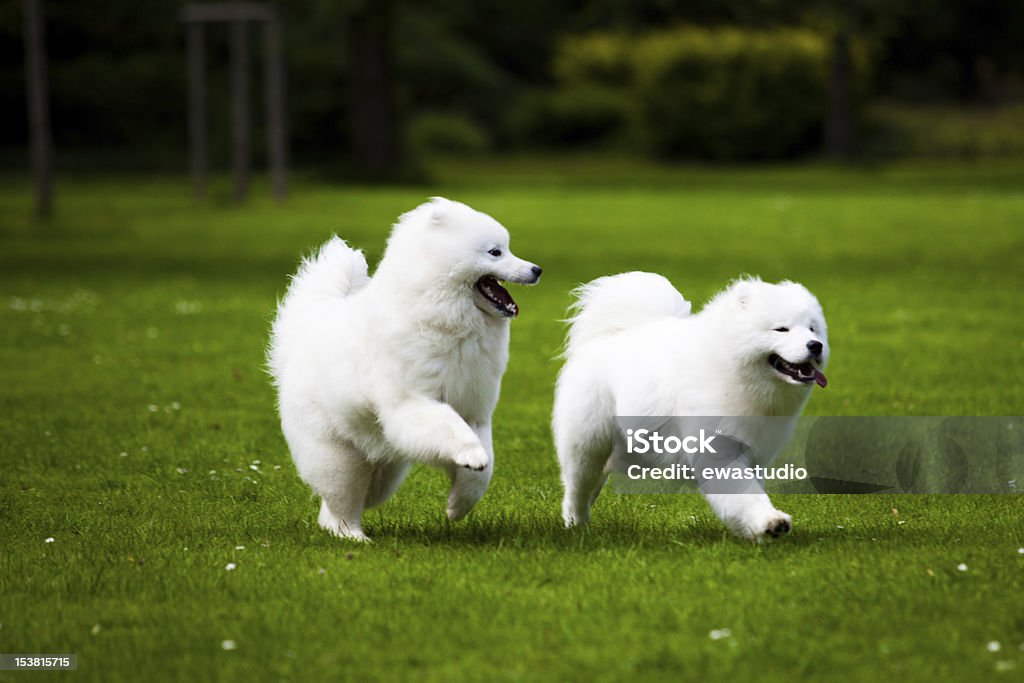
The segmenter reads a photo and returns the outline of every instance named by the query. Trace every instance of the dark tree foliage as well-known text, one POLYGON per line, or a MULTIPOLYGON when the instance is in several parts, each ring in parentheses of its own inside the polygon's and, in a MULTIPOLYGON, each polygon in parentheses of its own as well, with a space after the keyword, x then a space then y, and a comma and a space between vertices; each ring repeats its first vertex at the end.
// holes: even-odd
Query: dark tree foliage
MULTIPOLYGON (((678 24, 767 26, 800 25, 826 32, 842 31, 869 46, 875 63, 873 93, 916 101, 1003 102, 1019 96, 1024 62, 1024 14, 1015 0, 820 0, 808 3, 767 0, 569 0, 560 3, 547 0, 393 0, 380 52, 391 66, 379 83, 357 65, 358 15, 372 0, 280 0, 285 30, 291 147, 297 163, 343 162, 355 155, 353 128, 370 110, 360 96, 394 103, 391 149, 400 150, 402 123, 421 113, 455 114, 475 124, 498 144, 520 144, 507 117, 533 93, 552 84, 552 54, 565 37, 597 30, 639 33, 678 24)), ((97 2, 46 2, 46 19, 54 136, 60 165, 83 159, 96 166, 126 163, 186 167, 186 125, 184 31, 176 17, 182 3, 176 0, 108 0, 97 2)), ((0 3, 0 147, 22 154, 27 140, 21 2, 0 3)), ((208 32, 211 165, 223 168, 228 162, 227 27, 208 32)), ((259 71, 262 42, 253 35, 253 101, 262 99, 259 71)), ((263 163, 262 122, 257 116, 253 132, 255 162, 263 163)))

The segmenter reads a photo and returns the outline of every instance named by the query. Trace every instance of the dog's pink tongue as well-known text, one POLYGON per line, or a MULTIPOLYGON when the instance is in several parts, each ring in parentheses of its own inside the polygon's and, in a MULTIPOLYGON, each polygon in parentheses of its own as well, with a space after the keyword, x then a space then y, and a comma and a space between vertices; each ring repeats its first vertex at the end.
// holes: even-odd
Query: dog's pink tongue
POLYGON ((826 376, 819 370, 815 369, 815 381, 820 387, 825 388, 828 383, 826 376))

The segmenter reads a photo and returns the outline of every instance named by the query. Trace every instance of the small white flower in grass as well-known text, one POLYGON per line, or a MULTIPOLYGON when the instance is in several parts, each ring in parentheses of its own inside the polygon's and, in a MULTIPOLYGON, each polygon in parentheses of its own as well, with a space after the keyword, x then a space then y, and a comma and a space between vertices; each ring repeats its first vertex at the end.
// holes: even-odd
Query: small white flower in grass
POLYGON ((986 648, 988 652, 995 653, 1001 651, 1001 643, 998 641, 991 641, 986 644, 986 648))
POLYGON ((176 411, 181 409, 181 405, 179 402, 175 401, 171 403, 171 408, 176 411))
POLYGON ((52 543, 56 540, 55 539, 54 537, 47 537, 44 542, 48 544, 51 543, 52 543))
POLYGON ((258 465, 254 464, 250 464, 252 465, 249 465, 249 469, 253 471, 258 471, 258 465))
POLYGON ((236 569, 237 565, 237 564, 233 562, 230 562, 226 564, 225 569, 227 571, 232 571, 236 569))
POLYGON ((221 643, 221 648, 226 651, 233 651, 237 649, 237 643, 233 640, 223 640, 221 643))
POLYGON ((711 640, 715 641, 731 637, 732 634, 730 629, 726 628, 719 629, 714 629, 710 631, 708 635, 711 640))
POLYGON ((123 451, 119 453, 120 458, 121 457, 127 457, 128 455, 128 453, 124 451, 123 451))
POLYGON ((241 551, 245 550, 245 546, 243 545, 236 545, 235 548, 236 551, 241 551))
POLYGON ((322 568, 319 568, 318 570, 318 574, 321 575, 321 576, 326 574, 326 569, 322 568))
POLYGON ((1024 547, 1022 547, 1017 549, 1018 554, 1024 555, 1024 547))
POLYGON ((91 629, 91 634, 95 636, 99 634, 102 628, 100 624, 98 623, 93 625, 91 629))
POLYGON ((842 530, 846 528, 842 525, 836 525, 836 528, 842 530))
POLYGON ((149 404, 148 407, 149 412, 155 413, 159 410, 158 406, 154 404, 149 404))
POLYGON ((962 572, 966 572, 968 569, 968 565, 965 563, 961 563, 957 565, 957 570, 961 571, 962 572))

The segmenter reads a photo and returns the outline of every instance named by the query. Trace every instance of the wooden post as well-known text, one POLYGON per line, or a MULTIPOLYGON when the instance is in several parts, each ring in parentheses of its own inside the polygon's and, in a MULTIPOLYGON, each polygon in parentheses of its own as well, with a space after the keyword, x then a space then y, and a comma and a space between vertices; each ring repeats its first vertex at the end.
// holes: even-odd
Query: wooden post
POLYGON ((853 159, 855 151, 855 138, 852 91, 852 62, 849 33, 841 29, 833 38, 829 80, 828 85, 828 104, 825 127, 826 148, 830 156, 841 161, 849 161, 853 159))
POLYGON ((265 91, 268 163, 273 195, 277 201, 283 200, 287 192, 287 127, 284 106, 284 97, 285 86, 282 59, 280 19, 275 11, 265 23, 265 91))
POLYGON ((205 71, 205 50, 204 29, 201 23, 196 22, 187 24, 188 97, 189 101, 188 119, 191 163, 193 180, 193 194, 198 199, 205 197, 207 177, 207 117, 205 71))
POLYGON ((234 174, 234 196, 237 201, 243 201, 247 198, 251 171, 249 89, 248 23, 244 20, 238 19, 231 22, 230 32, 231 42, 231 70, 233 162, 234 174))
POLYGON ((47 218, 52 212, 52 196, 53 150, 49 106, 47 62, 45 46, 45 30, 42 0, 23 0, 24 16, 25 72, 27 95, 27 109, 29 128, 31 165, 34 182, 35 212, 38 218, 47 218))
POLYGON ((401 153, 393 91, 391 34, 393 21, 393 0, 375 0, 359 4, 350 14, 352 67, 350 117, 353 152, 362 172, 376 178, 385 178, 394 174, 399 166, 401 153))
POLYGON ((279 14, 273 4, 243 2, 207 3, 184 5, 180 20, 186 24, 189 80, 189 125, 195 194, 198 198, 205 194, 207 166, 207 111, 203 23, 228 23, 230 31, 230 64, 234 197, 239 203, 248 197, 251 175, 251 159, 250 74, 248 33, 250 22, 263 22, 265 43, 265 77, 267 144, 268 165, 274 197, 278 200, 284 199, 287 189, 287 125, 285 109, 285 79, 279 14))

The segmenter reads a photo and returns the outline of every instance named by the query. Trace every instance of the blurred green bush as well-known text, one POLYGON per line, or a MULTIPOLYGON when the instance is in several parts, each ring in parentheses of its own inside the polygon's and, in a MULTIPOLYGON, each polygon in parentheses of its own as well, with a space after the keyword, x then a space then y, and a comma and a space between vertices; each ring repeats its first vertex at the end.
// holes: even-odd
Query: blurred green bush
POLYGON ((624 125, 630 114, 630 103, 621 90, 583 82, 550 91, 531 91, 520 97, 518 103, 506 118, 507 138, 524 142, 529 146, 556 147, 610 146, 627 129, 624 125))
MULTIPOLYGON (((602 143, 612 139, 626 139, 657 157, 727 160, 793 157, 819 147, 826 113, 831 44, 826 37, 804 29, 751 30, 747 29, 682 27, 643 35, 595 34, 564 40, 556 53, 553 68, 558 84, 543 106, 537 104, 528 132, 543 131, 548 134, 534 138, 541 142, 602 143)), ((867 51, 854 45, 850 86, 855 109, 860 107, 867 84, 867 51)))
POLYGON ((867 129, 865 154, 879 158, 920 157, 973 159, 1016 158, 1024 157, 1024 105, 1019 104, 1000 107, 921 105, 914 106, 888 102, 875 105, 869 108, 866 115, 867 129))
POLYGON ((434 112, 419 114, 409 122, 406 129, 406 139, 408 148, 415 158, 426 158, 434 154, 453 155, 453 156, 478 154, 488 151, 491 146, 487 133, 469 118, 457 114, 434 112))

